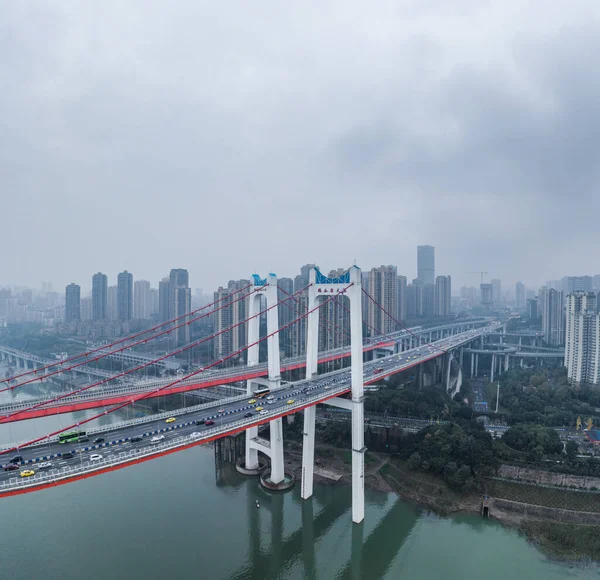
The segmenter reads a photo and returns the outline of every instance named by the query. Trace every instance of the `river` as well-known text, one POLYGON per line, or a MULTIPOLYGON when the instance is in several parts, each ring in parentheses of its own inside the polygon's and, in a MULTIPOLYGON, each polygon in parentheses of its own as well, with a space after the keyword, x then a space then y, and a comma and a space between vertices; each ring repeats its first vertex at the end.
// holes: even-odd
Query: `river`
POLYGON ((28 578, 48 580, 91 580, 207 578, 214 579, 361 579, 468 580, 521 579, 559 580, 600 578, 599 568, 579 568, 551 562, 517 532, 475 516, 437 517, 400 500, 393 494, 367 491, 364 524, 352 525, 350 488, 339 485, 316 485, 313 501, 302 502, 298 485, 286 494, 272 494, 260 488, 257 479, 240 476, 230 464, 215 465, 213 449, 205 445, 93 478, 34 493, 0 500, 0 559, 3 578, 28 578))

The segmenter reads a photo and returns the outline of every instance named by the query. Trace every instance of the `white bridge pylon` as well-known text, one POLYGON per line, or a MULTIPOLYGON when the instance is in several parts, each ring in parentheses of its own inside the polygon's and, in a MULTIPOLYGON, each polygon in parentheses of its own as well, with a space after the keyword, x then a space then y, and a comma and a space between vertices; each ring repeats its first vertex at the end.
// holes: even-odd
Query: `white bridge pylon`
MULTIPOLYGON (((261 297, 266 298, 267 318, 267 344, 268 374, 267 378, 255 378, 247 381, 247 396, 252 396, 255 385, 266 386, 271 390, 279 388, 281 380, 280 371, 279 338, 277 332, 279 328, 278 315, 278 295, 277 276, 271 273, 263 280, 257 274, 253 275, 253 291, 248 298, 248 329, 247 344, 251 345, 247 352, 247 363, 249 367, 259 365, 259 341, 261 297)), ((270 440, 269 444, 258 437, 258 427, 252 427, 246 430, 245 469, 250 470, 259 470, 258 450, 271 458, 271 483, 280 484, 284 479, 283 433, 281 417, 270 422, 270 440)))
MULTIPOLYGON (((340 300, 344 300, 344 296, 348 298, 350 306, 351 362, 351 400, 338 397, 328 400, 327 404, 348 409, 352 411, 352 519, 356 524, 364 520, 364 456, 366 449, 364 445, 364 396, 362 334, 362 275, 359 267, 353 266, 343 275, 337 278, 328 278, 321 273, 318 268, 313 268, 310 273, 310 285, 308 289, 308 316, 306 337, 307 343, 306 378, 309 379, 317 375, 318 365, 318 344, 319 310, 315 309, 321 302, 341 294, 340 300)), ((307 500, 313 493, 316 406, 312 406, 304 409, 303 450, 301 489, 301 497, 307 500)))

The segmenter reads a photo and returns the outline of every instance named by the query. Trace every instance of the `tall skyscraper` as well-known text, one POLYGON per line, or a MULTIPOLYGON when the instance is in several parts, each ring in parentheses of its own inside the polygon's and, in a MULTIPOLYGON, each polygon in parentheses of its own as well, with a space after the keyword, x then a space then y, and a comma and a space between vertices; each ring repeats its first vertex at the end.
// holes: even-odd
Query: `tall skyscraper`
POLYGON ((11 289, 0 289, 0 317, 6 317, 8 312, 8 302, 11 297, 11 289))
POLYGON ((434 285, 435 279, 435 251, 433 246, 424 245, 417 247, 417 279, 424 285, 434 285))
POLYGON ((407 285, 405 296, 405 306, 406 320, 414 321, 420 315, 421 291, 421 287, 413 283, 407 285))
MULTIPOLYGON (((318 347, 319 351, 329 350, 350 344, 350 308, 349 303, 344 296, 338 296, 332 300, 323 304, 319 310, 319 336, 318 347)), ((346 273, 347 268, 341 268, 329 272, 328 276, 332 278, 339 277, 346 273)))
POLYGON ((80 305, 81 307, 80 309, 81 321, 85 321, 85 322, 93 320, 93 298, 86 297, 81 299, 80 305))
POLYGON ((127 322, 133 318, 133 277, 131 273, 125 271, 118 274, 118 320, 122 322, 127 322))
POLYGON ((381 266, 378 268, 372 268, 369 273, 368 282, 368 291, 375 303, 367 297, 362 298, 368 301, 367 312, 368 331, 372 336, 376 334, 388 334, 396 331, 396 322, 390 318, 389 314, 395 317, 397 310, 397 270, 395 266, 381 266))
POLYGON ((294 298, 288 297, 294 293, 294 281, 290 278, 280 278, 278 281, 278 300, 281 302, 278 307, 278 316, 279 324, 282 329, 279 334, 280 348, 281 353, 287 357, 292 356, 292 345, 291 334, 293 330, 292 326, 284 328, 294 320, 298 315, 298 305, 294 298))
MULTIPOLYGON (((191 311, 191 290, 189 286, 189 275, 187 270, 183 269, 172 269, 169 278, 169 318, 176 318, 182 317, 191 311)), ((177 344, 184 344, 190 342, 190 326, 186 324, 176 330, 176 340, 177 344)), ((175 325, 179 325, 187 320, 187 318, 182 318, 175 325)))
POLYGON ((106 317, 109 321, 114 322, 119 321, 119 290, 118 285, 112 285, 107 288, 107 312, 106 317))
POLYGON ((434 305, 435 301, 435 285, 431 284, 426 284, 421 287, 422 297, 422 302, 421 315, 426 318, 432 318, 435 313, 434 305))
POLYGON ((591 292, 593 289, 593 282, 592 277, 585 275, 587 276, 566 276, 561 279, 562 286, 562 290, 565 295, 570 293, 579 292, 591 292))
POLYGON ((101 321, 107 319, 107 302, 108 298, 107 283, 107 276, 104 274, 99 272, 92 276, 92 320, 97 321, 101 321))
POLYGON ((493 303, 493 288, 492 284, 486 283, 480 283, 480 290, 481 304, 489 308, 493 303))
POLYGON ((150 310, 150 314, 152 318, 159 317, 159 311, 160 313, 159 304, 159 290, 156 288, 150 288, 149 294, 150 310))
POLYGON ((503 303, 501 279, 491 279, 492 291, 492 300, 494 305, 498 306, 503 303))
MULTIPOLYGON (((306 339, 307 317, 304 317, 291 327, 291 331, 289 336, 291 341, 291 356, 300 356, 306 354, 306 339)), ((307 287, 310 281, 310 272, 315 266, 315 264, 307 264, 301 267, 300 272, 294 279, 294 294, 307 287)), ((308 291, 304 289, 301 293, 296 295, 297 301, 295 306, 299 315, 306 313, 308 309, 308 291)))
POLYGON ((213 315, 214 332, 219 334, 213 341, 215 358, 220 358, 230 355, 239 350, 247 344, 247 323, 243 321, 247 318, 248 308, 248 300, 240 290, 250 284, 249 280, 232 281, 228 283, 227 288, 219 287, 214 294, 214 300, 218 302, 219 309, 213 315), (224 331, 232 326, 236 326, 230 330, 224 331))
POLYGON ((397 278, 396 288, 397 300, 397 305, 396 316, 397 320, 402 321, 406 321, 406 296, 407 280, 406 276, 398 275, 397 278))
POLYGON ((521 311, 525 309, 525 287, 523 283, 517 282, 515 286, 516 308, 521 311))
POLYGON ((588 293, 578 292, 569 294, 566 298, 566 317, 565 364, 568 376, 572 381, 579 383, 600 384, 600 315, 596 312, 597 304, 597 297, 595 293, 588 293))
POLYGON ((448 316, 451 312, 451 276, 436 276, 435 293, 434 314, 438 316, 448 316))
POLYGON ((540 299, 543 295, 542 305, 542 330, 546 343, 552 346, 561 346, 564 342, 564 325, 563 296, 563 292, 545 287, 541 290, 540 299))
POLYGON ((169 279, 164 277, 159 283, 159 304, 158 306, 159 318, 161 322, 165 322, 170 320, 169 303, 170 298, 169 279))
POLYGON ((133 304, 134 318, 138 320, 146 320, 150 319, 152 312, 152 308, 150 290, 151 292, 150 282, 145 280, 137 280, 134 284, 134 299, 133 304))
POLYGON ((538 302, 538 298, 528 298, 526 302, 527 314, 531 321, 535 323, 539 319, 538 302))
POLYGON ((65 293, 65 322, 68 323, 77 322, 81 320, 80 307, 80 286, 71 282, 66 288, 65 293))

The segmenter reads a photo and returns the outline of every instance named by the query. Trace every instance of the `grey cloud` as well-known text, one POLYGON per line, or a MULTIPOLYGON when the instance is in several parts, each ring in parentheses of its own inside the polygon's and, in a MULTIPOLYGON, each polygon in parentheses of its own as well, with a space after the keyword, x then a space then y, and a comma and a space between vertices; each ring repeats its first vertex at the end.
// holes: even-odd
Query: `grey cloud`
POLYGON ((12 4, 0 25, 0 66, 4 77, 0 100, 0 172, 5 244, 18 239, 0 267, 0 283, 79 282, 87 286, 92 273, 102 269, 112 276, 126 267, 137 277, 157 280, 172 267, 189 267, 192 284, 209 289, 255 270, 293 276, 301 264, 315 260, 326 269, 358 262, 363 268, 394 262, 409 278, 415 276, 415 245, 429 242, 437 247, 438 271, 455 275, 455 283, 478 283, 461 272, 483 268, 509 283, 522 278, 534 285, 565 273, 588 273, 589 259, 577 249, 597 243, 598 165, 594 144, 599 128, 599 80, 594 68, 600 41, 591 3, 580 3, 563 28, 560 7, 541 2, 512 22, 514 0, 488 16, 478 3, 463 1, 451 9, 431 2, 382 3, 376 7, 357 3, 259 7, 242 3, 218 7, 212 4, 180 2, 176 9, 159 2, 83 4, 12 4), (545 6, 544 18, 532 18, 545 6))

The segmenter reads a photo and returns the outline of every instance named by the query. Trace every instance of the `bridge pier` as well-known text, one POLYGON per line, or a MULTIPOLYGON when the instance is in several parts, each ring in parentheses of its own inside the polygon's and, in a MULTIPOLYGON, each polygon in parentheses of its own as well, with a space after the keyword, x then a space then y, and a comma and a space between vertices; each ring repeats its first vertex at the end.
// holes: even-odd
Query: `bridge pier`
POLYGON ((496 354, 492 354, 491 359, 491 367, 490 382, 493 382, 494 380, 494 369, 496 360, 495 355, 496 354))
POLYGON ((509 370, 509 365, 510 363, 509 358, 509 354, 506 354, 505 357, 504 366, 504 370, 505 372, 509 370))
POLYGON ((474 369, 475 353, 471 352, 470 355, 471 365, 470 374, 470 378, 473 379, 474 377, 474 369))

